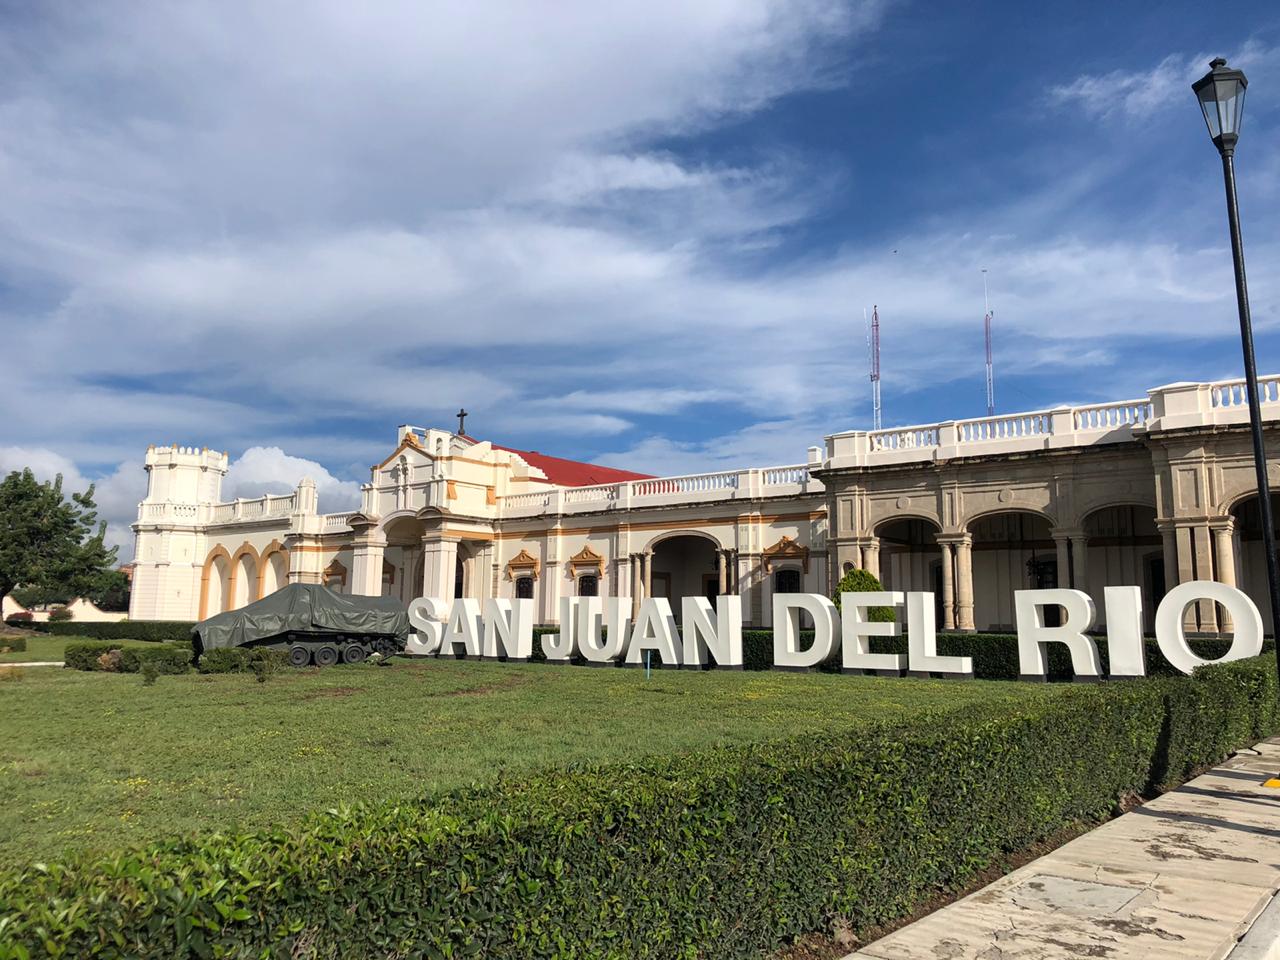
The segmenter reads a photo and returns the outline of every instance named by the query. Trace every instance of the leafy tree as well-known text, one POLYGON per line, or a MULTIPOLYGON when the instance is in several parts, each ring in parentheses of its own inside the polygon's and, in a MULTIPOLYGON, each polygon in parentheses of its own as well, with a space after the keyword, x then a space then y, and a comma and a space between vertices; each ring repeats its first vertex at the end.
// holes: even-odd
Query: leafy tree
MULTIPOLYGON (((884 589, 879 580, 867 570, 853 569, 844 575, 837 585, 833 601, 838 610, 841 606, 841 595, 845 593, 864 592, 878 592, 884 589)), ((874 622, 894 622, 896 618, 892 607, 871 607, 867 612, 867 620, 874 622)))
POLYGON ((128 612, 131 586, 129 578, 121 569, 110 569, 102 571, 94 586, 83 595, 101 609, 108 612, 128 612))
POLYGON ((52 482, 39 483, 29 468, 9 473, 0 483, 0 600, 21 585, 52 602, 91 593, 116 561, 116 548, 106 548, 104 541, 106 522, 98 523, 92 485, 83 493, 72 493, 69 500, 63 494, 61 474, 52 482))

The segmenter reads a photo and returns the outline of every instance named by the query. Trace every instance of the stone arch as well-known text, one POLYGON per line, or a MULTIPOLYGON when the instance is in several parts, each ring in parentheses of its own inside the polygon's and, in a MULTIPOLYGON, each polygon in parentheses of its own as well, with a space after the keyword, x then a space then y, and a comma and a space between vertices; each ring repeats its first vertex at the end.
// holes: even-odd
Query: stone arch
POLYGON ((228 601, 226 609, 238 609, 254 601, 261 594, 261 574, 260 557, 256 549, 247 540, 239 547, 230 560, 231 570, 228 588, 228 601))
POLYGON ((716 549, 727 549, 728 545, 723 543, 715 535, 705 531, 689 529, 678 529, 660 533, 651 538, 642 550, 646 552, 651 552, 659 545, 665 541, 679 537, 696 537, 710 541, 716 549))
POLYGON ((288 584, 290 557, 289 552, 279 540, 273 540, 259 556, 259 582, 258 599, 275 592, 288 584))
POLYGON ((903 521, 916 520, 934 527, 939 534, 942 530, 942 525, 938 516, 918 511, 905 511, 886 516, 871 523, 871 531, 874 535, 878 535, 880 530, 885 526, 903 521))
POLYGON ((1011 504, 1002 504, 997 507, 986 509, 967 517, 961 525, 966 532, 972 533, 974 524, 996 516, 1022 514, 1031 515, 1043 520, 1053 529, 1059 526, 1058 517, 1046 510, 1031 506, 1011 504))
POLYGON ((202 571, 199 610, 199 619, 203 620, 226 609, 227 600, 230 595, 229 584, 231 565, 231 557, 223 545, 217 545, 207 555, 202 571))
MULTIPOLYGON (((1010 505, 1002 508, 985 511, 968 519, 965 528, 971 542, 971 567, 974 623, 977 629, 1012 632, 1016 621, 1013 600, 1014 591, 1023 589, 1046 588, 1069 585, 1069 571, 1061 569, 1060 556, 1053 535, 1056 528, 1054 518, 1043 510, 1010 505)), ((1048 624, 1057 613, 1057 607, 1045 619, 1048 624)))
MULTIPOLYGON (((1256 487, 1252 491, 1233 498, 1228 511, 1228 519, 1215 527, 1210 534, 1215 537, 1215 579, 1234 584, 1250 596, 1262 615, 1264 624, 1271 624, 1271 601, 1266 576, 1266 558, 1259 496, 1256 487)), ((1271 499, 1273 525, 1280 525, 1280 492, 1272 492, 1271 499)))
POLYGON ((1157 525, 1157 512, 1154 505, 1129 498, 1113 498, 1081 512, 1078 535, 1073 535, 1069 546, 1073 570, 1068 581, 1059 575, 1060 584, 1083 590, 1094 597, 1097 614, 1095 625, 1101 629, 1106 623, 1104 592, 1107 585, 1134 585, 1141 589, 1144 629, 1154 631, 1155 609, 1170 585, 1170 571, 1166 571, 1162 537, 1157 525))
POLYGON ((680 618, 683 598, 687 596, 713 597, 718 594, 719 565, 723 560, 723 550, 719 540, 715 537, 700 531, 673 531, 656 537, 646 545, 648 574, 648 596, 668 598, 676 616, 680 618))

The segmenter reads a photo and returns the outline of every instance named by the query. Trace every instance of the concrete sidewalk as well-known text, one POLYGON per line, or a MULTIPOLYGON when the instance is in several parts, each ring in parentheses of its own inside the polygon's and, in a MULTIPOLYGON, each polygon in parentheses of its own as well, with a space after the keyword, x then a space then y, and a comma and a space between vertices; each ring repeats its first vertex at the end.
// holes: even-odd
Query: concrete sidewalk
MULTIPOLYGON (((887 960, 1042 960, 1089 957, 1123 960, 1154 957, 1211 960, 1227 957, 1280 890, 1280 789, 1260 786, 1280 769, 1280 737, 1240 753, 1209 773, 1072 841, 973 894, 891 934, 848 957, 887 960)), ((1236 957, 1280 957, 1280 949, 1272 953, 1279 903, 1257 927, 1236 957)))

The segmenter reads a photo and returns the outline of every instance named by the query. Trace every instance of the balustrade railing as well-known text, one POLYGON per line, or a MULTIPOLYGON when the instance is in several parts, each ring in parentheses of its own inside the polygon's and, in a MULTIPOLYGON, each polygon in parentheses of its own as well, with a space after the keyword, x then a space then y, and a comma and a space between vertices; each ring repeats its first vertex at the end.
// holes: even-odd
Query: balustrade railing
MULTIPOLYGON (((1212 407, 1225 408, 1247 406, 1247 390, 1244 380, 1235 380, 1214 383, 1209 386, 1212 407)), ((1258 398, 1261 404, 1280 402, 1280 375, 1271 375, 1258 378, 1258 398)))
POLYGON ((344 530, 348 529, 350 525, 350 519, 355 515, 355 511, 342 513, 324 515, 324 532, 330 532, 344 530))
POLYGON ((769 468, 760 470, 763 484, 768 486, 789 484, 802 485, 809 481, 809 471, 806 465, 769 468))
POLYGON ((637 497, 729 490, 737 489, 738 472, 730 472, 702 474, 635 481, 631 481, 631 495, 637 497))
POLYGON ((936 446, 940 443, 940 435, 938 426, 927 426, 875 431, 868 434, 870 447, 873 451, 911 449, 936 446))
POLYGON ((1015 415, 955 421, 955 442, 959 444, 1048 435, 1052 434, 1051 413, 1042 411, 1015 415))
POLYGON ((620 496, 621 484, 611 484, 585 487, 574 487, 565 489, 564 499, 566 504, 591 503, 599 502, 606 503, 615 501, 620 496))
POLYGON ((1075 408, 1072 409, 1074 429, 1082 431, 1115 429, 1114 428, 1144 424, 1152 418, 1152 403, 1148 400, 1141 401, 1122 401, 1075 408))

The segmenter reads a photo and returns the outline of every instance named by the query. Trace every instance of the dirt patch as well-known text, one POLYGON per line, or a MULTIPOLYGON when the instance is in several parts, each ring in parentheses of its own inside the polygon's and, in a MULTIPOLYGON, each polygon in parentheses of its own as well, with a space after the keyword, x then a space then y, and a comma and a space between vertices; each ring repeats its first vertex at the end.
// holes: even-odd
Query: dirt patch
POLYGON ((466 696, 478 696, 511 689, 523 685, 523 679, 514 677, 506 681, 486 684, 479 686, 454 690, 433 694, 433 696, 449 697, 466 696))
POLYGON ((346 698, 363 691, 364 688, 345 686, 315 689, 304 694, 299 698, 305 701, 323 699, 339 699, 346 698))

